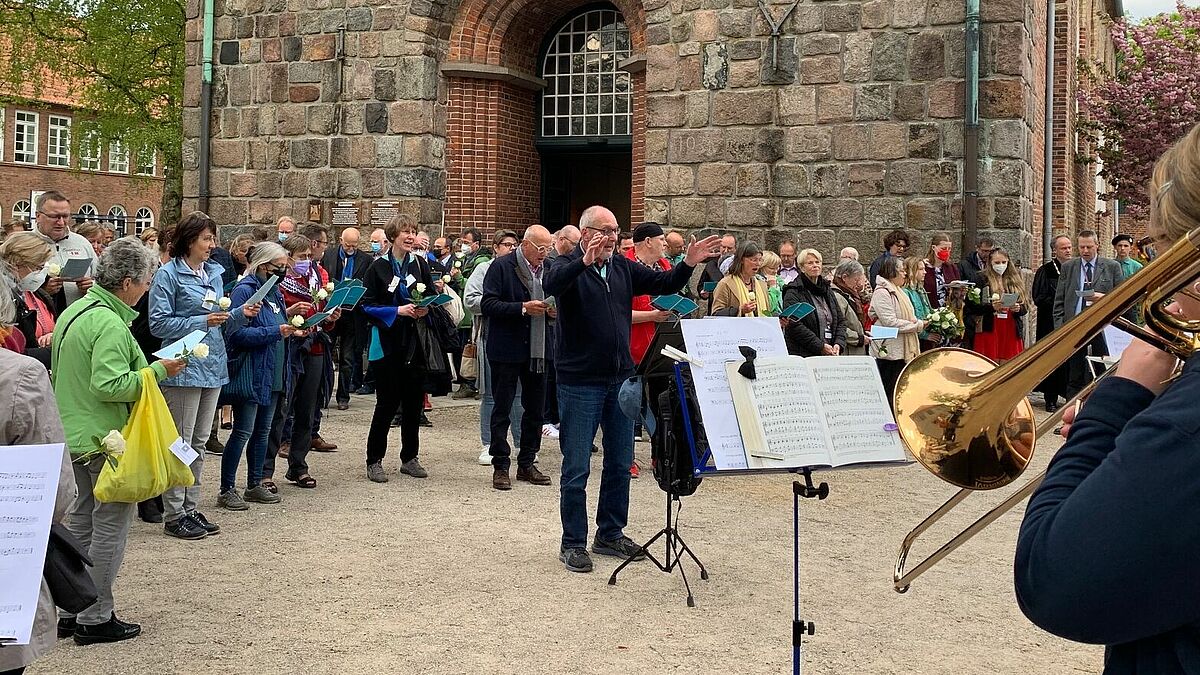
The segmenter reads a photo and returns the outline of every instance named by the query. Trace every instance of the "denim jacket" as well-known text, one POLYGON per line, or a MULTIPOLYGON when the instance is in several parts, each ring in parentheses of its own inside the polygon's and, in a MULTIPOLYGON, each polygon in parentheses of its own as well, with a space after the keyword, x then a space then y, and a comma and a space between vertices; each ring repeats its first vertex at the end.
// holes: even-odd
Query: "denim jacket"
MULTIPOLYGON (((255 394, 254 403, 261 406, 269 405, 271 399, 276 365, 276 346, 282 338, 279 328, 286 321, 284 304, 279 290, 276 286, 265 296, 261 312, 242 326, 225 328, 225 333, 231 360, 242 353, 246 354, 246 363, 243 367, 251 369, 255 394)), ((247 274, 233 287, 230 298, 233 302, 242 304, 261 288, 262 282, 255 274, 247 274)))
MULTIPOLYGON (((151 333, 167 345, 196 330, 207 332, 203 341, 209 348, 209 355, 204 359, 192 358, 188 366, 176 376, 162 381, 163 386, 214 388, 228 383, 228 368, 225 344, 221 326, 208 327, 207 315, 220 310, 217 302, 223 295, 222 266, 210 260, 205 262, 203 268, 208 280, 204 281, 177 256, 161 266, 155 275, 149 294, 149 321, 151 333), (203 300, 210 291, 215 301, 206 307, 203 300)), ((244 326, 247 321, 240 308, 232 308, 224 330, 233 331, 244 326)))

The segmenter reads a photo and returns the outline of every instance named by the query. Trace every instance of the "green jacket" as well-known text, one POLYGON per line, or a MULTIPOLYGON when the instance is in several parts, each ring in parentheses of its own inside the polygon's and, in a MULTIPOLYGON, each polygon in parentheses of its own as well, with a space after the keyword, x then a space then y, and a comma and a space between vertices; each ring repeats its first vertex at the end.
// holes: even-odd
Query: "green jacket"
MULTIPOLYGON (((465 297, 465 289, 466 283, 476 268, 484 262, 491 259, 491 250, 481 247, 478 251, 469 256, 460 256, 456 254, 450 264, 460 269, 461 274, 452 286, 458 294, 460 298, 465 297)), ((469 311, 464 311, 464 318, 459 324, 459 328, 471 328, 473 323, 473 314, 469 311)))
POLYGON ((112 430, 121 430, 125 427, 133 404, 141 395, 140 371, 149 366, 159 382, 167 376, 164 366, 158 362, 148 366, 145 356, 129 330, 129 324, 139 315, 131 307, 98 285, 93 285, 83 297, 70 305, 57 320, 52 345, 52 383, 62 420, 68 448, 73 456, 94 450, 92 436, 103 436, 112 430))
MULTIPOLYGON (((932 311, 928 297, 924 289, 920 289, 904 286, 903 290, 913 305, 916 319, 923 320, 927 319, 932 311)), ((922 331, 919 335, 919 339, 924 340, 929 339, 928 331, 922 331)))

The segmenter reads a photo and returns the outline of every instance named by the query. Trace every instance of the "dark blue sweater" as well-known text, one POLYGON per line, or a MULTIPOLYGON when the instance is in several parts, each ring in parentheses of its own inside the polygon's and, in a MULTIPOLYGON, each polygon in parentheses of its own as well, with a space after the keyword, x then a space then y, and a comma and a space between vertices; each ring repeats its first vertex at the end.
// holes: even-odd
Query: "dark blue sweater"
POLYGON ((1195 402, 1200 398, 1200 359, 1191 359, 1180 377, 1159 398, 1131 380, 1112 378, 1099 385, 1072 427, 1068 441, 1052 461, 1045 481, 1032 497, 1019 535, 1015 567, 1015 591, 1025 616, 1045 630, 1071 640, 1107 645, 1105 673, 1200 673, 1200 435, 1200 419, 1195 402))
POLYGON ((633 297, 637 295, 658 295, 679 292, 690 278, 693 268, 684 262, 667 272, 654 271, 619 255, 610 256, 606 279, 602 278, 595 266, 585 267, 581 247, 570 253, 547 261, 548 267, 543 273, 543 287, 546 295, 555 297, 558 311, 555 356, 555 372, 558 383, 570 385, 605 384, 622 381, 634 373, 634 365, 630 351, 633 297))

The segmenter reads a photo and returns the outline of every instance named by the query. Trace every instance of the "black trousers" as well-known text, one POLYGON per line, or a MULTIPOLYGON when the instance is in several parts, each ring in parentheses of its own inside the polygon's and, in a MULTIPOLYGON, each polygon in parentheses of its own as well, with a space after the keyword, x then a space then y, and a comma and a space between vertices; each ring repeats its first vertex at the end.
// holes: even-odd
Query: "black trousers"
POLYGON ((292 404, 289 412, 293 419, 288 458, 288 468, 287 477, 295 478, 307 473, 309 469, 306 459, 311 448, 314 426, 324 377, 325 359, 329 357, 324 354, 304 354, 303 359, 303 370, 294 386, 292 404))
POLYGON ((367 442, 366 464, 378 463, 385 457, 391 421, 398 410, 401 414, 401 462, 406 462, 417 457, 419 450, 419 430, 420 418, 423 411, 425 372, 405 365, 397 357, 390 356, 372 362, 378 376, 376 387, 376 404, 372 417, 367 442))
POLYGON ((522 389, 521 394, 524 411, 521 421, 521 446, 517 460, 518 467, 527 468, 534 465, 540 445, 546 378, 546 373, 536 373, 531 370, 529 361, 518 363, 504 363, 489 361, 489 374, 494 404, 490 424, 492 442, 490 448, 493 467, 506 472, 510 467, 511 448, 508 443, 509 417, 519 381, 522 389))
POLYGON ((889 405, 894 405, 894 392, 897 381, 907 362, 902 359, 891 360, 887 359, 876 359, 877 366, 879 370, 889 405))
MULTIPOLYGON (((1068 383, 1063 398, 1071 399, 1093 380, 1092 370, 1087 359, 1088 356, 1108 356, 1107 344, 1103 334, 1099 334, 1089 344, 1072 355, 1068 362, 1068 383)), ((1092 365, 1097 376, 1101 374, 1107 369, 1105 365, 1097 363, 1092 365)))
POLYGON ((550 424, 557 425, 561 422, 558 403, 557 390, 557 382, 555 365, 553 359, 547 359, 545 366, 546 374, 545 395, 545 404, 543 410, 543 424, 550 424))
POLYGON ((336 402, 341 403, 348 403, 350 399, 350 394, 361 386, 363 377, 362 370, 362 351, 360 347, 356 328, 351 321, 342 329, 337 337, 338 343, 338 370, 336 392, 336 402))

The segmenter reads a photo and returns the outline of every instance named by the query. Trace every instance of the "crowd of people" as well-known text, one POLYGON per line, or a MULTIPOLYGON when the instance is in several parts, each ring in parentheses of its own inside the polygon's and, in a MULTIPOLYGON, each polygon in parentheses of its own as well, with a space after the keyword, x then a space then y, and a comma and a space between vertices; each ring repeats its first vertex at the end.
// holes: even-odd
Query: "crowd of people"
MULTIPOLYGON (((3 382, 31 401, 56 400, 61 418, 22 442, 66 442, 69 472, 79 493, 65 509, 65 521, 91 557, 101 601, 78 615, 60 613, 56 630, 83 645, 135 638, 141 627, 117 618, 112 590, 134 512, 175 539, 198 542, 222 531, 202 510, 206 503, 237 512, 281 503, 275 460, 287 462, 281 478, 301 490, 319 486, 310 454, 338 449, 320 435, 323 411, 331 404, 344 411, 356 396, 375 396, 364 452, 366 480, 386 484, 390 429, 399 427, 398 472, 418 480, 430 476, 420 461, 420 435, 435 396, 480 400, 479 463, 491 466, 491 487, 511 491, 515 481, 546 487, 554 482, 536 465, 543 438, 557 439, 563 456, 559 490, 562 537, 559 558, 569 571, 590 572, 586 485, 599 431, 604 456, 591 553, 627 558, 643 555, 623 531, 628 520, 629 482, 640 470, 634 458, 635 424, 616 403, 620 388, 647 354, 657 326, 680 317, 650 301, 653 296, 679 293, 699 301, 696 316, 778 317, 788 352, 802 356, 871 355, 890 396, 900 370, 921 351, 949 344, 967 346, 999 362, 1015 357, 1025 346, 1024 316, 1038 308, 1038 337, 1075 315, 1138 269, 1127 235, 1114 239, 1118 260, 1099 258, 1095 232, 1080 232, 1075 244, 1061 236, 1028 290, 1017 261, 986 236, 957 264, 949 235, 934 232, 920 254, 915 235, 898 229, 885 236, 883 252, 864 269, 855 248, 842 249, 836 262, 789 239, 773 249, 732 234, 696 240, 649 222, 623 233, 613 212, 596 205, 556 233, 538 225, 495 232, 488 243, 477 230, 431 239, 410 216, 397 216, 366 239, 353 227, 341 231, 334 247, 328 227, 287 218, 220 244, 218 224, 202 212, 189 213, 173 226, 113 240, 109 230, 92 222, 73 227, 69 198, 51 190, 38 197, 33 231, 12 231, 0 245, 3 347, 34 360, 50 377, 3 382), (91 494, 105 460, 94 455, 94 438, 124 428, 147 368, 160 386, 181 439, 199 452, 191 467, 196 482, 137 505, 99 502, 91 494), (202 332, 205 358, 157 358, 154 352, 196 331, 202 332), (335 285, 361 283, 362 302, 353 308, 326 307, 335 285), (202 479, 206 453, 220 455, 219 485, 213 490, 202 479), (83 258, 88 272, 65 278, 61 270, 83 258), (895 327, 895 338, 870 339, 873 326, 895 327), (813 310, 796 320, 782 315, 800 302, 813 310), (951 313, 957 324, 930 320, 938 312, 951 313), (265 284, 273 284, 259 302, 249 303, 265 284), (223 445, 215 433, 223 426, 231 432, 223 445)), ((1090 370, 1085 354, 1042 384, 1048 411, 1085 381, 1090 370)))

